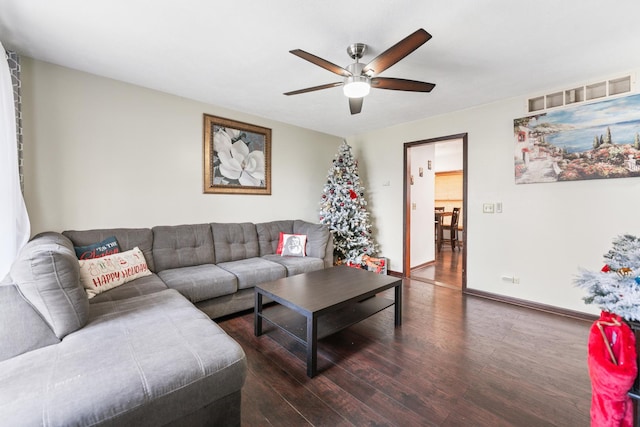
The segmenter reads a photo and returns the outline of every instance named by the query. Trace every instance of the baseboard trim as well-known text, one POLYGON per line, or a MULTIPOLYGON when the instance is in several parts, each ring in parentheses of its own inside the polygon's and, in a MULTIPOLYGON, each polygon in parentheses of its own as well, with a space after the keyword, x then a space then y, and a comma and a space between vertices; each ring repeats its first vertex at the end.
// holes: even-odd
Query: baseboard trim
POLYGON ((388 275, 401 278, 404 278, 403 274, 400 272, 389 270, 387 272, 388 275))
POLYGON ((415 266, 411 268, 411 271, 418 269, 424 268, 436 264, 436 261, 434 260, 432 261, 426 262, 422 264, 415 266))
POLYGON ((501 295, 479 290, 466 288, 462 293, 469 295, 490 299, 496 301, 532 309, 562 316, 590 322, 597 320, 598 316, 590 314, 539 303, 501 295))

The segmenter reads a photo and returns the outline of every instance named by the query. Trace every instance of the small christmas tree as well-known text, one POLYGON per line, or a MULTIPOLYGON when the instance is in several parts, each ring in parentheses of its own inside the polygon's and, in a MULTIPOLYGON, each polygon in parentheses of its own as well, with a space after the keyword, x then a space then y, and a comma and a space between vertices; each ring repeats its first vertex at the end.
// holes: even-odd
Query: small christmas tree
POLYGON ((364 197, 364 188, 360 184, 358 173, 357 162, 352 155, 351 148, 345 141, 341 145, 329 169, 327 181, 324 187, 319 215, 320 222, 328 226, 334 238, 334 255, 339 263, 363 264, 362 257, 373 254, 376 246, 371 235, 371 226, 366 208, 367 203, 364 197))
POLYGON ((630 235, 623 235, 613 239, 613 248, 604 255, 606 265, 599 271, 595 272, 582 269, 575 281, 577 286, 587 290, 588 294, 584 299, 585 303, 597 305, 601 310, 616 314, 629 321, 640 321, 640 239, 630 235))

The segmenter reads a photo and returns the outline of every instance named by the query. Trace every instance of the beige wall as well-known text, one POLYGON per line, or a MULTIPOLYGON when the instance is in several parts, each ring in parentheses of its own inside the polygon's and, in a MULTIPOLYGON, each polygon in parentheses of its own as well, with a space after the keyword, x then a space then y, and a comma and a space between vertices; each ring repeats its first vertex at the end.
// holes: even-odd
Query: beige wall
POLYGON ((602 267, 603 254, 609 250, 613 238, 621 233, 639 234, 635 197, 640 191, 640 179, 634 178, 519 185, 514 184, 513 159, 513 119, 526 115, 524 97, 505 100, 491 104, 360 135, 349 140, 362 163, 366 164, 367 174, 362 176, 363 182, 369 186, 371 213, 376 222, 381 253, 390 258, 390 270, 402 271, 403 217, 403 143, 468 132, 468 188, 467 233, 468 253, 467 284, 470 288, 578 311, 596 313, 597 309, 582 302, 583 292, 571 283, 579 267, 598 270, 602 267), (503 214, 483 214, 481 205, 486 202, 503 202, 503 214), (501 279, 503 275, 520 277, 519 285, 501 279), (381 184, 390 180, 389 187, 381 184))
POLYGON ((25 196, 34 234, 40 231, 113 227, 147 227, 156 225, 207 222, 263 221, 298 218, 317 222, 318 205, 329 167, 341 141, 336 137, 260 118, 22 57, 25 158, 25 196), (206 195, 202 193, 202 139, 203 113, 211 114, 272 128, 272 195, 206 195))
MULTIPOLYGON (((330 163, 340 144, 339 138, 220 108, 37 61, 23 58, 23 81, 25 156, 25 196, 34 232, 74 228, 131 227, 200 222, 263 221, 295 217, 317 222, 318 203, 330 163), (273 196, 202 195, 202 113, 208 113, 273 128, 272 175, 273 196)), ((468 235, 468 287, 578 311, 597 312, 582 303, 583 292, 572 285, 579 266, 598 270, 614 236, 624 233, 638 234, 635 198, 640 186, 639 179, 615 179, 544 184, 514 185, 512 119, 526 115, 524 96, 349 138, 358 161, 381 254, 390 259, 390 270, 402 271, 403 199, 403 143, 469 132, 467 231, 468 235), (482 214, 482 203, 503 202, 503 214, 482 214), (520 277, 518 286, 501 279, 503 275, 520 277)))

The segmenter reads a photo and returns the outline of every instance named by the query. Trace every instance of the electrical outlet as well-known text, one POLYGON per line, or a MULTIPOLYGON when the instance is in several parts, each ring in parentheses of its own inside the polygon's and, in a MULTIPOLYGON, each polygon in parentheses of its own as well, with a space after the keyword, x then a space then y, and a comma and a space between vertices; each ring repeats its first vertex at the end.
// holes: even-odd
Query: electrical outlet
POLYGON ((500 277, 502 278, 501 279, 507 282, 510 282, 514 284, 519 284, 520 282, 520 278, 516 276, 510 276, 504 275, 500 277))
POLYGON ((494 213, 494 204, 492 203, 484 203, 483 206, 483 213, 494 213))
POLYGON ((417 208, 415 201, 413 204, 412 202, 412 210, 416 210, 417 208))

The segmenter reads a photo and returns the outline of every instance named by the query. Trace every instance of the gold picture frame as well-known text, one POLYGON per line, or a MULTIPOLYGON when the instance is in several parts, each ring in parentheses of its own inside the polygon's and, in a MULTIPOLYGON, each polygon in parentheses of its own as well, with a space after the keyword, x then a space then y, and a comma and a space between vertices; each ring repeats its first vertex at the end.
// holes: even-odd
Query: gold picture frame
POLYGON ((203 194, 248 194, 271 195, 271 129, 215 116, 203 114, 203 158, 204 162, 203 183, 203 194))

